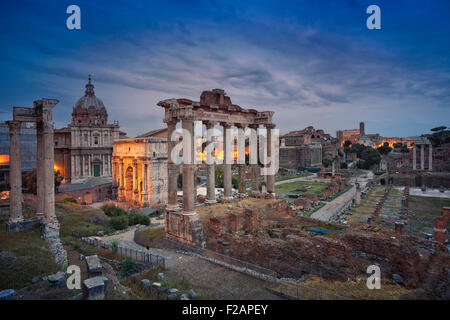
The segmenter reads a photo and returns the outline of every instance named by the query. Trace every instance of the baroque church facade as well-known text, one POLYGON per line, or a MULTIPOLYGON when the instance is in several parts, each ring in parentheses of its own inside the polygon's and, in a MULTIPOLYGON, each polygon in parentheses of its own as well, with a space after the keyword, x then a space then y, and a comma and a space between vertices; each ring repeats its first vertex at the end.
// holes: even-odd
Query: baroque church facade
POLYGON ((124 137, 125 133, 121 132, 118 121, 114 121, 112 124, 108 123, 108 114, 103 103, 99 98, 95 96, 94 87, 89 76, 84 96, 77 100, 73 108, 71 123, 67 127, 60 129, 56 129, 54 134, 55 148, 55 170, 59 170, 64 179, 63 183, 72 183, 83 182, 92 177, 101 177, 112 178, 112 164, 113 141, 124 137))

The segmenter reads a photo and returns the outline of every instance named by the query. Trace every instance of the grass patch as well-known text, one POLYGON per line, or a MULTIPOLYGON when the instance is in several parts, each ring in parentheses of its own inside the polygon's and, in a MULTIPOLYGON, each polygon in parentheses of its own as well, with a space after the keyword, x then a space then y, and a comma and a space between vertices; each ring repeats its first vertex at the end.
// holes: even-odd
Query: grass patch
MULTIPOLYGON (((0 290, 11 288, 19 289, 32 284, 33 277, 46 275, 54 273, 62 269, 54 261, 51 253, 49 250, 46 242, 40 238, 40 229, 35 229, 25 232, 6 234, 4 231, 0 232, 0 290)), ((3 224, 1 229, 4 230, 3 224)))
POLYGON ((306 194, 314 194, 319 195, 323 190, 327 188, 327 184, 318 182, 300 181, 295 182, 287 183, 275 186, 275 192, 278 193, 285 193, 306 194), (296 191, 296 189, 300 189, 298 188, 307 188, 307 192, 296 191))
POLYGON ((135 236, 135 242, 139 244, 146 247, 147 246, 152 247, 159 240, 164 238, 165 237, 165 233, 164 228, 157 228, 149 227, 144 229, 137 232, 135 236))
POLYGON ((409 231, 416 234, 421 234, 424 228, 433 228, 433 223, 434 219, 440 216, 442 211, 442 207, 450 207, 450 199, 445 198, 433 197, 428 197, 414 196, 410 195, 409 200, 409 205, 410 213, 408 216, 409 227, 409 231))

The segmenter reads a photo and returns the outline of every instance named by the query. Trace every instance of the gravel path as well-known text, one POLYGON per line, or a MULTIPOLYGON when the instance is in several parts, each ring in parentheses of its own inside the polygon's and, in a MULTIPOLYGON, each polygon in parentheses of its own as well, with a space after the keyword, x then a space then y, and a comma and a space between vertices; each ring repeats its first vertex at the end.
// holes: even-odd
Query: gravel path
MULTIPOLYGON (((341 195, 329 202, 324 206, 312 214, 311 218, 317 219, 323 221, 328 221, 338 212, 350 201, 351 201, 354 196, 355 190, 355 185, 350 190, 341 195)), ((351 183, 355 184, 356 180, 360 183, 361 188, 364 188, 368 181, 372 179, 374 175, 371 171, 365 170, 365 174, 366 178, 358 177, 351 179, 351 183)))

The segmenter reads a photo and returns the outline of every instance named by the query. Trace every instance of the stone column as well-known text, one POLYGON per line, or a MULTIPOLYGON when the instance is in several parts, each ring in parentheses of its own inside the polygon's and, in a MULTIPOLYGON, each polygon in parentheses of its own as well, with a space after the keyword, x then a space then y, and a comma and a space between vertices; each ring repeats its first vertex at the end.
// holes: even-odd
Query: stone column
POLYGON ((223 200, 228 201, 232 200, 232 172, 231 168, 233 159, 232 156, 232 149, 230 124, 226 123, 221 123, 223 130, 223 141, 224 163, 223 161, 224 175, 223 179, 224 187, 224 193, 223 200))
POLYGON ((192 141, 194 138, 193 121, 184 119, 182 123, 183 132, 190 133, 183 136, 183 162, 182 166, 183 170, 183 215, 195 215, 195 208, 194 189, 195 185, 194 180, 194 174, 193 153, 194 153, 192 141))
POLYGON ((421 160, 420 158, 421 162, 421 170, 425 170, 424 165, 424 144, 421 144, 421 151, 420 149, 421 153, 420 151, 421 160))
MULTIPOLYGON (((215 190, 215 173, 214 152, 214 148, 211 152, 207 152, 207 194, 206 203, 216 203, 215 190)), ((214 122, 206 122, 207 136, 207 144, 214 144, 213 137, 212 129, 214 128, 214 122)))
POLYGON ((151 186, 150 167, 150 163, 149 159, 146 159, 146 172, 145 177, 146 185, 147 199, 148 205, 150 208, 151 202, 151 186))
POLYGON ((138 187, 139 189, 138 180, 138 165, 137 160, 133 160, 133 177, 134 201, 134 205, 138 205, 139 203, 139 192, 138 187))
POLYGON ((43 161, 44 183, 44 208, 45 222, 50 228, 59 229, 59 224, 56 218, 55 209, 55 195, 54 172, 54 131, 52 117, 52 110, 56 103, 49 101, 43 101, 42 106, 43 144, 42 155, 43 161))
MULTIPOLYGON (((269 125, 265 125, 267 130, 267 155, 270 159, 272 156, 272 144, 271 142, 273 138, 273 130, 276 126, 273 124, 267 124, 269 125)), ((274 174, 270 174, 266 176, 267 190, 267 192, 273 196, 275 195, 274 190, 274 185, 275 179, 274 174)), ((272 158, 271 161, 266 167, 270 167, 272 164, 272 158)))
POLYGON ((119 201, 125 201, 125 197, 124 192, 125 192, 124 181, 124 164, 123 159, 121 159, 119 160, 120 166, 120 176, 119 197, 119 201))
POLYGON ((167 123, 168 129, 168 185, 168 200, 167 211, 175 211, 179 210, 177 195, 177 190, 178 166, 174 162, 175 159, 172 159, 172 151, 175 146, 177 142, 172 140, 171 138, 174 133, 176 129, 176 121, 169 121, 165 123, 167 123))
POLYGON ((246 191, 246 175, 245 152, 245 126, 241 125, 242 124, 237 124, 238 132, 238 157, 237 161, 238 163, 239 181, 239 198, 243 198, 247 196, 246 191))
POLYGON ((416 146, 414 143, 413 150, 413 170, 415 171, 417 169, 416 160, 416 146))
POLYGON ((433 145, 429 144, 429 160, 428 158, 429 162, 429 171, 432 171, 432 146, 433 145))
POLYGON ((71 155, 71 182, 74 179, 75 175, 75 156, 73 155, 71 155))
POLYGON ((45 189, 44 180, 44 161, 43 163, 44 157, 44 143, 43 139, 44 131, 43 125, 41 121, 37 121, 36 124, 37 146, 37 165, 36 172, 37 194, 37 208, 36 214, 41 220, 44 219, 44 211, 45 213, 44 204, 45 199, 44 194, 45 189))
POLYGON ((148 197, 147 189, 147 185, 146 181, 147 179, 146 168, 146 164, 145 164, 143 159, 140 160, 141 165, 142 175, 141 179, 142 183, 142 191, 141 189, 142 197, 142 203, 141 203, 143 207, 147 207, 146 206, 148 200, 147 195, 148 197))
POLYGON ((9 222, 18 222, 23 220, 22 207, 22 185, 21 162, 20 137, 20 131, 21 123, 18 121, 8 121, 7 123, 9 127, 10 139, 10 159, 9 163, 10 169, 10 213, 9 222))
POLYGON ((259 175, 258 156, 258 143, 257 130, 259 126, 260 125, 254 124, 253 124, 249 126, 251 134, 250 135, 249 145, 250 147, 250 164, 252 176, 252 192, 251 192, 253 196, 257 196, 259 193, 258 179, 259 175))
POLYGON ((360 185, 359 183, 355 183, 355 205, 359 205, 361 200, 361 192, 360 185))

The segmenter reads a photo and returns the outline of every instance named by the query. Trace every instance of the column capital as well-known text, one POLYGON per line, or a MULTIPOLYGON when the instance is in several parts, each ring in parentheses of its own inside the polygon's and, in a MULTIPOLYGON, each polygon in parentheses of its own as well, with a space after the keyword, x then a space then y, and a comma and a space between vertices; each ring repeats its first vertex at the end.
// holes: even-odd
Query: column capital
POLYGON ((268 129, 274 129, 276 125, 272 123, 270 124, 264 124, 264 126, 268 129))
POLYGON ((227 122, 220 122, 220 124, 223 128, 227 129, 231 127, 231 124, 227 122))
POLYGON ((210 129, 214 127, 217 123, 218 122, 212 121, 204 121, 204 125, 205 124, 207 129, 210 129))
POLYGON ((165 119, 162 121, 168 125, 176 125, 179 121, 177 119, 173 119, 174 118, 170 119, 165 119))
POLYGON ((245 129, 246 127, 246 125, 241 123, 236 123, 234 124, 237 128, 241 129, 245 129))
POLYGON ((6 121, 7 124, 10 130, 15 130, 19 129, 20 131, 21 123, 21 122, 16 120, 12 120, 10 121, 6 121))
POLYGON ((251 124, 247 126, 250 128, 253 129, 258 129, 259 128, 259 124, 251 124))

